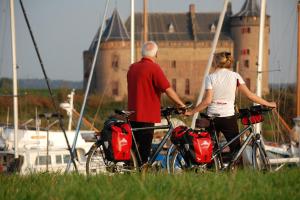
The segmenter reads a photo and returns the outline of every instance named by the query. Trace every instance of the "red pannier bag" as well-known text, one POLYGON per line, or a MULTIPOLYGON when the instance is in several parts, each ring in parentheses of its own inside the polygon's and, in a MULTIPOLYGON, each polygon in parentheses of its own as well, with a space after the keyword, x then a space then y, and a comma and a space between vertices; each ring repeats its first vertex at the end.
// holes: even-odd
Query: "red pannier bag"
POLYGON ((109 120, 105 122, 103 130, 101 132, 101 141, 105 155, 105 158, 110 161, 126 161, 130 160, 130 152, 132 144, 132 132, 131 127, 129 124, 119 120, 109 120))
POLYGON ((172 132, 171 137, 170 139, 172 143, 176 145, 182 143, 183 141, 183 137, 185 133, 186 135, 186 132, 189 128, 185 126, 179 126, 175 128, 172 132))
POLYGON ((250 120, 249 121, 249 117, 242 117, 241 121, 243 125, 249 125, 251 121, 251 124, 255 124, 258 123, 263 122, 264 118, 263 119, 263 115, 259 114, 255 114, 250 116, 250 120))
POLYGON ((207 131, 199 130, 195 130, 182 126, 178 126, 180 127, 175 128, 173 132, 172 131, 171 141, 176 145, 183 149, 187 158, 191 158, 194 162, 199 164, 206 163, 210 163, 211 161, 213 149, 213 142, 210 135, 207 131))

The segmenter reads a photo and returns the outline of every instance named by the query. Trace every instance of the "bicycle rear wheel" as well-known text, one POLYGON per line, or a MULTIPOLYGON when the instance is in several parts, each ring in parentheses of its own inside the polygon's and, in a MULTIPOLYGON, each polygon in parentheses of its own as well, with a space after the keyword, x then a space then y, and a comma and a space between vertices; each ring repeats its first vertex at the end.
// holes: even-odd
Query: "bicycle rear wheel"
POLYGON ((187 162, 184 158, 181 152, 176 148, 173 149, 175 150, 171 153, 170 164, 170 172, 173 174, 178 174, 183 173, 187 171, 191 171, 196 173, 215 172, 219 170, 219 162, 217 157, 214 158, 211 163, 199 164, 192 164, 187 162))
POLYGON ((253 168, 260 171, 269 171, 271 170, 271 166, 269 160, 265 151, 261 144, 257 142, 255 142, 253 143, 252 152, 252 160, 253 168))
POLYGON ((131 149, 131 157, 130 161, 114 162, 105 160, 105 155, 101 144, 97 143, 95 143, 91 148, 88 153, 88 155, 86 165, 86 173, 89 175, 103 174, 124 173, 129 173, 136 172, 138 169, 138 163, 135 155, 131 149))

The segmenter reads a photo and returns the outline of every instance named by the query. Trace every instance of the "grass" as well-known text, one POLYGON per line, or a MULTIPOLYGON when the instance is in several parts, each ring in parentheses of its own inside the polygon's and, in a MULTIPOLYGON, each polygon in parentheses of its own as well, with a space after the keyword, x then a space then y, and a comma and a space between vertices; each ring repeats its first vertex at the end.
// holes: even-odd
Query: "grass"
POLYGON ((287 169, 273 173, 263 173, 247 170, 240 170, 236 172, 229 173, 205 174, 198 174, 188 173, 174 176, 165 174, 147 174, 143 176, 142 174, 107 176, 101 175, 89 177, 83 175, 71 174, 66 175, 56 174, 35 174, 23 176, 18 175, 4 176, 0 176, 1 187, 0 188, 0 199, 16 199, 20 200, 25 199, 86 199, 143 199, 148 200, 157 199, 300 199, 300 170, 296 168, 292 169, 287 169))

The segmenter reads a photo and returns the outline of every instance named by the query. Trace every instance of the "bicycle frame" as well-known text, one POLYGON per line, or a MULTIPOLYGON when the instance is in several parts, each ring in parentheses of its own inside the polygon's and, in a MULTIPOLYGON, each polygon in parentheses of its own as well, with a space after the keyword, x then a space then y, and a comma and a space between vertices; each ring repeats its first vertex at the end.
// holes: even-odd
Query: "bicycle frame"
POLYGON ((213 155, 212 156, 212 160, 217 156, 218 156, 222 159, 220 159, 221 167, 224 168, 224 166, 221 154, 222 151, 231 144, 238 139, 248 131, 251 133, 246 137, 246 138, 239 150, 238 150, 230 161, 228 166, 230 166, 238 160, 242 153, 245 149, 247 145, 252 141, 250 140, 254 140, 256 141, 260 139, 255 137, 260 134, 254 132, 254 127, 252 123, 251 123, 245 127, 241 130, 237 136, 236 136, 231 140, 222 146, 220 147, 216 131, 215 130, 214 125, 213 123, 214 132, 215 136, 214 136, 217 143, 218 149, 214 151, 213 155))
MULTIPOLYGON (((170 120, 170 117, 169 116, 165 117, 168 123, 167 125, 163 125, 150 127, 132 128, 133 133, 135 131, 151 130, 162 129, 168 129, 168 131, 165 135, 153 154, 147 162, 146 164, 151 165, 153 164, 156 158, 162 149, 164 145, 170 137, 172 133, 173 129, 173 126, 170 120)), ((133 140, 137 151, 136 151, 138 155, 139 161, 141 161, 141 159, 139 151, 137 147, 137 144, 135 139, 134 134, 132 134, 133 140)))
MULTIPOLYGON (((221 152, 227 147, 242 136, 242 135, 246 133, 246 131, 250 131, 250 134, 249 134, 239 150, 231 160, 229 166, 233 163, 236 162, 244 150, 251 140, 253 137, 254 139, 255 133, 253 131, 253 125, 249 125, 243 129, 238 135, 224 145, 218 148, 213 154, 212 159, 217 156, 219 155, 221 158, 221 152)), ((223 161, 221 159, 221 165, 223 165, 223 161)), ((218 140, 216 135, 216 140, 218 140)), ((225 166, 220 166, 223 167, 225 166)))

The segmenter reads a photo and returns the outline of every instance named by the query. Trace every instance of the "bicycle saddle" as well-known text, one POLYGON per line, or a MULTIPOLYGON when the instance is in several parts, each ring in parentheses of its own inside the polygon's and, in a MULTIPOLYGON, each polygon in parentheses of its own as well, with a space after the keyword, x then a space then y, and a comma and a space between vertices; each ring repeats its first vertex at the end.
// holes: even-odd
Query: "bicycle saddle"
POLYGON ((117 114, 125 116, 124 115, 127 117, 133 114, 134 112, 135 114, 135 111, 131 111, 121 110, 116 109, 115 112, 117 114))

